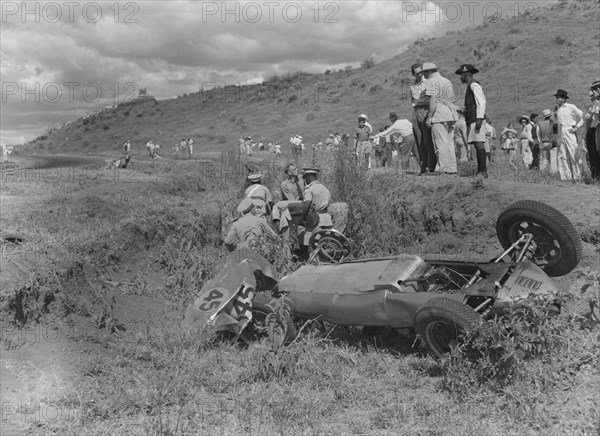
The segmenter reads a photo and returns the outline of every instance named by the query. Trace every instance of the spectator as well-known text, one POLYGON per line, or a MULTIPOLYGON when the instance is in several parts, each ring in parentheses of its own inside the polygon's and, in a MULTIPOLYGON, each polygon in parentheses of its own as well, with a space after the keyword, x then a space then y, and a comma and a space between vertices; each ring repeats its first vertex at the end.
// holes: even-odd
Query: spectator
POLYGON ((454 104, 455 97, 452 83, 447 79, 440 75, 435 64, 431 63, 424 63, 422 68, 426 79, 426 95, 430 97, 429 106, 429 110, 426 121, 427 126, 431 126, 432 137, 438 163, 438 167, 441 173, 451 175, 457 175, 456 155, 454 149, 454 141, 452 128, 458 117, 454 104))
POLYGON ((409 169, 410 159, 411 153, 415 158, 419 162, 419 157, 415 139, 413 127, 411 122, 405 119, 399 119, 398 114, 392 111, 389 115, 389 119, 392 124, 389 128, 375 135, 374 138, 384 138, 389 135, 398 134, 400 139, 398 143, 403 145, 399 151, 402 169, 405 171, 409 169))
POLYGON ((529 169, 539 169, 539 158, 540 154, 539 135, 540 135, 539 130, 537 123, 537 119, 538 115, 536 113, 532 113, 530 116, 531 131, 532 141, 531 149, 532 153, 532 162, 529 167, 529 169))
POLYGON ((426 120, 429 109, 429 98, 426 94, 426 81, 423 74, 422 65, 419 63, 414 63, 411 68, 412 75, 415 79, 415 83, 410 87, 413 111, 412 122, 415 140, 417 144, 421 168, 419 173, 424 174, 428 167, 430 172, 434 172, 437 164, 437 159, 435 152, 431 135, 431 128, 426 124, 426 120))
POLYGON ((572 104, 566 101, 569 97, 567 91, 559 89, 555 95, 557 104, 556 115, 556 120, 559 127, 559 134, 560 144, 558 148, 558 167, 561 180, 574 180, 576 181, 581 179, 581 169, 579 164, 576 159, 576 154, 578 146, 577 141, 576 130, 582 126, 584 121, 582 111, 572 104))
POLYGON ((365 117, 362 114, 358 119, 358 126, 356 130, 355 136, 356 144, 356 151, 358 159, 358 164, 360 168, 368 169, 369 165, 370 155, 372 151, 372 145, 370 139, 369 139, 372 133, 372 127, 367 126, 365 117))
POLYGON ((542 113, 543 119, 538 125, 538 139, 540 142, 540 170, 545 170, 549 168, 550 173, 555 173, 558 171, 557 166, 557 148, 552 146, 552 121, 551 117, 552 113, 549 109, 544 109, 542 113))
POLYGON ((485 122, 486 130, 487 146, 486 151, 488 158, 490 164, 495 153, 495 140, 497 137, 496 130, 493 126, 492 122, 486 115, 485 119, 486 123, 485 122))
POLYGON ((191 159, 191 157, 193 154, 193 147, 194 141, 192 137, 188 138, 187 143, 188 155, 191 159))
POLYGON ((520 141, 518 153, 521 158, 522 163, 528 168, 529 168, 533 160, 532 152, 531 151, 531 147, 533 140, 531 131, 532 127, 530 117, 526 115, 523 115, 519 117, 518 116, 517 121, 521 124, 522 128, 519 134, 518 138, 520 141))
POLYGON ((478 167, 477 173, 487 178, 487 163, 488 155, 491 151, 486 134, 485 122, 486 100, 482 87, 478 81, 472 76, 480 71, 471 64, 463 64, 455 73, 459 75, 461 82, 467 85, 465 96, 465 119, 467 130, 468 142, 474 144, 478 167))
POLYGON ((504 129, 505 139, 501 146, 502 151, 507 155, 509 165, 512 169, 517 170, 516 163, 518 159, 518 139, 516 139, 517 131, 513 129, 504 129))
POLYGON ((598 127, 600 114, 600 80, 596 80, 592 85, 590 89, 591 96, 591 103, 584 117, 585 123, 584 131, 582 135, 585 140, 592 178, 596 179, 600 179, 600 127, 598 127))
POLYGON ((471 155, 468 142, 467 129, 466 123, 464 117, 464 113, 463 109, 456 109, 459 116, 459 120, 455 123, 454 134, 454 138, 455 150, 457 161, 464 162, 468 162, 470 159, 470 155, 471 155))

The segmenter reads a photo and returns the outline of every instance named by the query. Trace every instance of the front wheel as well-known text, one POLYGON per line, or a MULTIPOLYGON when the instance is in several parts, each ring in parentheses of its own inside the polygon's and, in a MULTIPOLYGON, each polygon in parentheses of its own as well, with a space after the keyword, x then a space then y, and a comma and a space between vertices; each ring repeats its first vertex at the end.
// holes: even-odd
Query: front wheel
POLYGON ((246 343, 258 341, 268 335, 267 317, 272 313, 275 318, 277 329, 285 334, 285 343, 291 342, 297 335, 297 330, 287 308, 283 310, 283 318, 269 305, 257 302, 253 302, 252 315, 252 320, 239 337, 246 343))
POLYGON ((434 298, 417 310, 414 320, 415 329, 418 334, 422 336, 429 351, 435 356, 440 357, 449 352, 458 344, 459 337, 479 322, 480 317, 472 308, 452 299, 444 298, 434 298))
POLYGON ((573 225, 564 215, 554 208, 541 202, 529 200, 524 200, 512 204, 499 216, 496 226, 497 237, 504 249, 508 248, 523 235, 532 234, 535 249, 530 260, 543 269, 548 276, 555 277, 566 275, 576 267, 582 258, 582 242, 580 237, 573 225))

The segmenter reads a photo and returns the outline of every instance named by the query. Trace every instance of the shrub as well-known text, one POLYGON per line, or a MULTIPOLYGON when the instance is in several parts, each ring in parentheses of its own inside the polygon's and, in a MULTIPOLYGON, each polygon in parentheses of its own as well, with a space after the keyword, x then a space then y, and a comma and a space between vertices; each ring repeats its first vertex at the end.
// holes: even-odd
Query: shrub
POLYGON ((375 67, 375 61, 373 57, 369 57, 365 59, 364 59, 361 64, 361 67, 365 69, 372 68, 374 65, 375 67))
POLYGON ((105 124, 102 126, 103 130, 109 130, 110 128, 111 127, 107 124, 105 124))
POLYGON ((314 113, 310 112, 306 115, 306 121, 311 121, 315 119, 316 117, 314 113))
POLYGON ((288 97, 288 103, 291 103, 297 100, 298 99, 298 95, 296 94, 294 94, 288 97))
MULTIPOLYGON (((594 326, 586 321, 590 319, 567 311, 565 306, 567 295, 560 300, 555 295, 533 296, 511 307, 506 314, 485 322, 464 336, 463 341, 442 364, 443 388, 459 396, 480 392, 482 388, 499 393, 509 392, 509 387, 519 382, 523 382, 542 391, 558 386, 571 384, 575 371, 592 356, 597 360, 600 356, 600 352, 589 339, 589 332, 584 331, 594 326)), ((536 396, 534 388, 531 395, 536 396)), ((599 325, 596 317, 595 326, 599 325)), ((590 303, 593 311, 594 304, 590 303)))

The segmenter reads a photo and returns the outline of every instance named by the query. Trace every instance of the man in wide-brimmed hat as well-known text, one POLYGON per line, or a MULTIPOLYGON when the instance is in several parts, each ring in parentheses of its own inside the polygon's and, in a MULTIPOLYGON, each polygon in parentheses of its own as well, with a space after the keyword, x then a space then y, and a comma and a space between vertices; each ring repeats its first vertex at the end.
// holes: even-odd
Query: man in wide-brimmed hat
POLYGON ((477 173, 487 178, 487 155, 485 146, 487 141, 486 134, 486 129, 484 128, 486 108, 486 99, 482 87, 478 81, 472 76, 480 71, 471 64, 462 64, 454 73, 460 76, 461 82, 467 85, 465 95, 464 105, 465 103, 464 115, 467 128, 468 143, 474 145, 478 167, 477 173))
POLYGON ((410 85, 411 97, 411 102, 413 110, 412 122, 414 138, 418 148, 421 174, 425 173, 428 167, 430 172, 434 171, 437 164, 437 159, 435 152, 431 135, 431 128, 425 124, 429 110, 429 98, 426 94, 426 81, 423 74, 422 63, 416 63, 411 66, 411 72, 415 80, 414 84, 410 85))
POLYGON ((457 167, 454 143, 453 125, 459 118, 454 104, 455 96, 452 83, 447 79, 441 76, 435 64, 427 62, 423 64, 422 68, 426 81, 426 95, 430 97, 429 106, 429 111, 426 121, 427 126, 431 127, 433 142, 438 162, 436 169, 438 169, 444 174, 457 175, 457 167))
POLYGON ((560 143, 558 150, 558 169, 561 180, 580 180, 582 175, 580 166, 576 158, 576 153, 578 148, 577 137, 575 133, 583 124, 583 114, 581 110, 574 105, 566 101, 569 97, 567 91, 560 89, 554 94, 557 103, 556 116, 556 120, 559 127, 560 143))

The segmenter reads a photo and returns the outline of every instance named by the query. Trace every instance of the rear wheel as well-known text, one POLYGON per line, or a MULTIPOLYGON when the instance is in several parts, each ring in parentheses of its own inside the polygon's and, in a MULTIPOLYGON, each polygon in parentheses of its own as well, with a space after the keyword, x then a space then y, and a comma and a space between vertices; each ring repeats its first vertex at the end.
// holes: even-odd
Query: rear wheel
POLYGON ((449 352, 458 344, 459 337, 473 326, 479 322, 480 317, 472 308, 452 299, 444 298, 434 298, 417 310, 414 320, 415 329, 418 334, 422 336, 429 351, 435 356, 440 357, 449 352))
POLYGON ((532 254, 530 260, 543 269, 548 276, 555 277, 565 275, 572 271, 578 264, 582 257, 582 242, 580 237, 573 225, 565 216, 553 207, 537 201, 527 200, 517 202, 511 205, 499 216, 496 226, 497 236, 504 249, 508 248, 523 235, 532 234, 535 250, 532 254))

